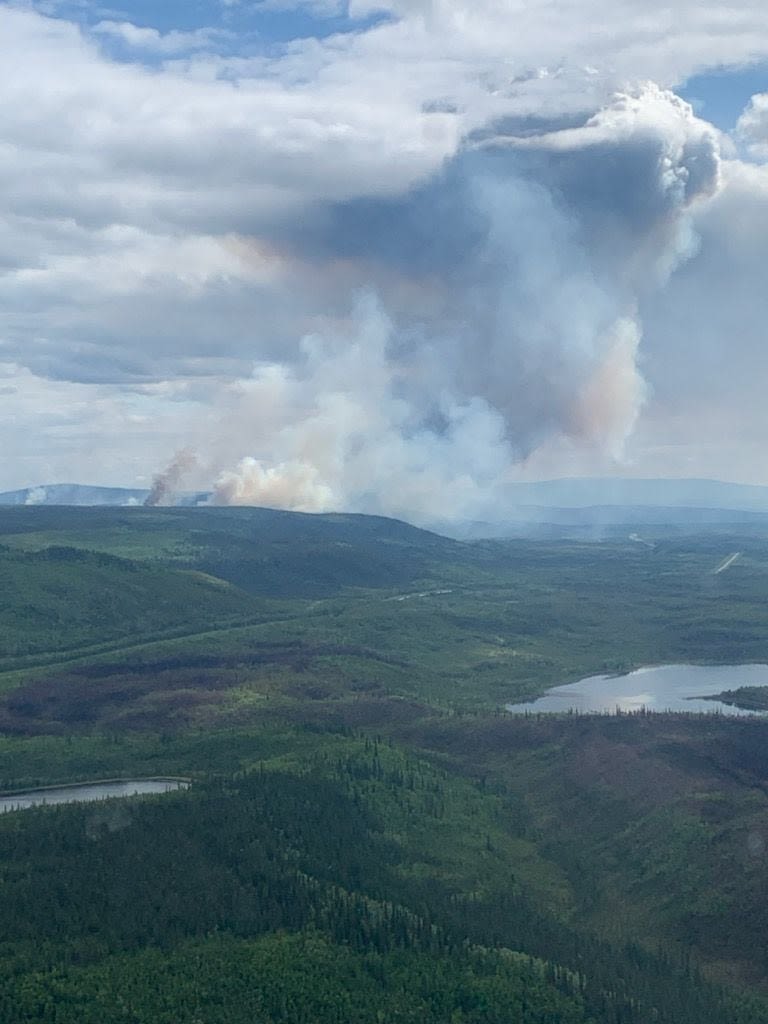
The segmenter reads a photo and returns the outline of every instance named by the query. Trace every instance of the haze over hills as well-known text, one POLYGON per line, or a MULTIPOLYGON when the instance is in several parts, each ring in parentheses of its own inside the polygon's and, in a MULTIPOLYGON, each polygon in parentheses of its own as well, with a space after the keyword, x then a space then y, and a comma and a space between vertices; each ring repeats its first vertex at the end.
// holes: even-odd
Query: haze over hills
POLYGON ((509 485, 508 492, 515 505, 563 508, 580 508, 596 506, 648 506, 676 508, 724 509, 768 511, 768 487, 702 479, 567 478, 509 485))
MULTIPOLYGON (((419 524, 460 539, 539 535, 543 532, 586 538, 599 536, 603 530, 628 526, 695 526, 703 529, 768 525, 768 487, 701 479, 644 479, 569 478, 508 484, 505 510, 496 521, 458 521, 451 516, 419 524)), ((149 489, 94 486, 68 483, 41 486, 0 493, 0 505, 57 506, 142 506, 150 494, 149 489)), ((184 492, 172 496, 173 505, 181 506, 206 505, 210 498, 207 492, 184 492)))
POLYGON ((548 539, 571 539, 598 541, 617 534, 637 539, 633 531, 672 533, 721 533, 764 532, 768 527, 768 511, 722 508, 628 505, 598 505, 592 506, 563 508, 539 506, 521 506, 512 510, 508 518, 500 522, 434 522, 429 524, 434 531, 462 540, 533 538, 548 539))
POLYGON ((108 505, 126 506, 143 503, 150 492, 145 489, 132 489, 116 487, 107 487, 65 483, 30 487, 0 493, 0 505, 71 505, 75 506, 108 505))
MULTIPOLYGON (((49 484, 19 489, 0 493, 0 505, 105 506, 132 506, 143 505, 150 493, 149 489, 96 486, 70 483, 49 484)), ((198 496, 179 495, 176 504, 186 504, 198 500, 198 496)), ((202 501, 207 496, 201 495, 202 501)))

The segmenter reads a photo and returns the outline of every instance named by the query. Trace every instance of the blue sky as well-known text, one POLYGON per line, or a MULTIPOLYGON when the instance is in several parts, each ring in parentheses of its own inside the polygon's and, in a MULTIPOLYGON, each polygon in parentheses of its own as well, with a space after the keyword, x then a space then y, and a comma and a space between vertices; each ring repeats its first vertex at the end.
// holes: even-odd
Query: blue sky
POLYGON ((54 9, 57 16, 77 20, 86 25, 93 25, 104 20, 128 21, 138 26, 155 28, 161 32, 190 31, 206 28, 219 28, 235 34, 240 38, 233 42, 233 49, 248 52, 254 47, 284 44, 298 38, 311 37, 322 39, 339 32, 361 31, 385 19, 387 14, 372 12, 360 18, 352 18, 343 13, 334 13, 331 3, 321 7, 308 4, 276 4, 247 0, 229 4, 200 0, 130 0, 126 3, 106 4, 57 0, 54 9))
POLYGON ((717 69, 690 77, 676 92, 692 104, 696 112, 724 131, 733 131, 738 119, 754 94, 768 92, 768 64, 760 63, 753 66, 717 69))

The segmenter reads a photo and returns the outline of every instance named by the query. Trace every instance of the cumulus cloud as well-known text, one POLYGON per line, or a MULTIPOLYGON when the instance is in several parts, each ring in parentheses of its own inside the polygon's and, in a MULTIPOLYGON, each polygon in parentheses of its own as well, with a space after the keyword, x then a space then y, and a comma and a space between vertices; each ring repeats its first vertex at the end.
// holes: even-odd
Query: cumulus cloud
MULTIPOLYGON (((41 451, 24 456, 25 437, 15 432, 14 484, 76 475, 90 430, 107 439, 100 477, 114 483, 120 467, 146 478, 188 444, 200 453, 193 486, 216 485, 217 500, 292 504, 299 508, 342 507, 425 515, 440 502, 473 516, 496 504, 507 477, 555 452, 577 464, 584 454, 605 470, 637 457, 639 437, 658 450, 662 421, 674 433, 671 380, 681 380, 695 344, 717 351, 713 323, 741 323, 743 347, 757 330, 735 307, 765 259, 758 233, 765 186, 756 169, 734 159, 722 166, 721 139, 667 88, 708 66, 742 62, 768 52, 768 9, 756 0, 742 0, 735 10, 684 0, 674 9, 649 3, 520 5, 509 0, 353 0, 347 5, 310 4, 315 15, 390 16, 323 39, 301 39, 257 53, 234 53, 221 28, 173 32, 106 19, 88 29, 25 5, 0 8, 3 88, 0 235, 0 359, 16 367, 7 403, 42 425, 41 451), (105 39, 163 60, 150 67, 109 58, 105 39), (732 284, 727 299, 706 323, 719 275, 732 284), (144 418, 162 427, 151 447, 144 418), (46 418, 58 401, 68 424, 46 418)), ((761 157, 763 99, 756 96, 738 128, 753 158, 761 157)))
POLYGON ((760 161, 768 161, 768 93, 755 94, 739 119, 736 128, 736 138, 746 146, 751 156, 760 161))

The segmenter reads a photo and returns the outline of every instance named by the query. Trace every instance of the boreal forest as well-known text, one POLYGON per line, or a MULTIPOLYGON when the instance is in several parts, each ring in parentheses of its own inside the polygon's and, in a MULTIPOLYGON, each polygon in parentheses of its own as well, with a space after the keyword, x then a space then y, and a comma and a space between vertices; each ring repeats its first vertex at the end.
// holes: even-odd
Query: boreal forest
MULTIPOLYGON (((768 1024, 768 726, 762 717, 710 713, 516 714, 505 706, 530 700, 558 683, 662 663, 725 664, 768 660, 764 597, 768 571, 768 536, 737 528, 695 534, 659 528, 652 544, 637 544, 618 531, 596 542, 561 538, 461 542, 378 517, 292 514, 257 509, 17 508, 0 509, 0 1021, 15 1024, 664 1024, 768 1024), (23 796, 79 782, 169 779, 168 793, 15 808, 23 796), (742 557, 728 572, 713 574, 735 545, 742 557)), ((722 695, 733 706, 768 707, 765 689, 751 684, 722 695)))

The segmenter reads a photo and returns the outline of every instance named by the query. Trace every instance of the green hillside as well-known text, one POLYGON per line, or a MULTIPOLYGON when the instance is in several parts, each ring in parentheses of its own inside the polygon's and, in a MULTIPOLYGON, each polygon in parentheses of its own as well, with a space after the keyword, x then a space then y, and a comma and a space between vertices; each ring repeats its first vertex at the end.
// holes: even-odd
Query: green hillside
POLYGON ((308 515, 253 508, 154 508, 0 508, 0 542, 18 550, 41 550, 53 545, 82 548, 136 560, 145 560, 208 572, 254 593, 272 596, 327 596, 349 587, 402 587, 431 576, 438 568, 455 561, 463 564, 472 559, 464 545, 394 520, 356 515, 308 515))
POLYGON ((630 947, 607 947, 533 904, 531 885, 512 874, 504 800, 384 744, 319 736, 306 754, 262 760, 254 771, 200 781, 186 793, 134 802, 40 810, 0 818, 0 858, 4 925, 0 1007, 11 1021, 95 1021, 126 1013, 133 1021, 321 1022, 401 1020, 501 1023, 512 1019, 528 1024, 620 1023, 699 1024, 768 1021, 768 1006, 729 994, 687 969, 630 947))
POLYGON ((662 536, 653 547, 632 541, 457 543, 400 523, 357 516, 300 516, 253 509, 16 509, 0 510, 0 790, 92 779, 174 775, 194 779, 191 790, 162 797, 0 814, 0 1021, 310 1024, 405 1021, 459 1024, 761 1024, 768 1021, 768 962, 765 951, 768 831, 766 723, 700 716, 513 718, 498 710, 505 703, 575 677, 652 662, 768 660, 765 608, 768 544, 754 538, 662 536))
POLYGON ((192 632, 245 620, 258 614, 261 604, 231 585, 195 572, 173 571, 81 549, 53 546, 32 553, 0 548, 0 667, 22 657, 75 650, 116 641, 132 641, 181 632, 192 632))
POLYGON ((462 544, 392 521, 360 516, 309 516, 255 509, 81 509, 24 507, 0 510, 0 539, 10 550, 0 555, 13 596, 4 607, 0 688, 27 683, 31 677, 15 670, 56 666, 57 675, 102 649, 114 672, 181 658, 189 669, 197 657, 229 679, 225 688, 241 711, 253 694, 293 698, 386 692, 453 707, 490 707, 538 694, 546 686, 587 675, 665 661, 768 660, 768 638, 764 626, 764 597, 768 573, 768 544, 753 538, 670 537, 650 547, 627 540, 600 543, 522 542, 462 544), (231 676, 227 663, 239 657, 245 667, 270 647, 303 669, 231 676), (733 567, 716 576, 713 570, 736 550, 742 554, 733 567), (90 552, 75 569, 66 567, 77 551, 90 552), (23 597, 11 575, 30 580, 23 597), (123 560, 98 562, 99 553, 123 560))

